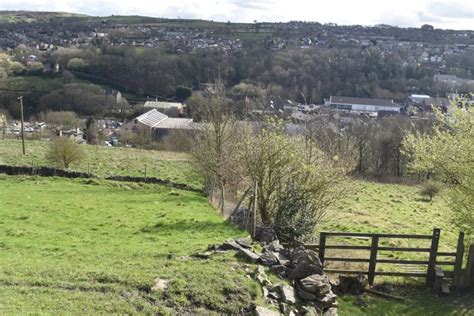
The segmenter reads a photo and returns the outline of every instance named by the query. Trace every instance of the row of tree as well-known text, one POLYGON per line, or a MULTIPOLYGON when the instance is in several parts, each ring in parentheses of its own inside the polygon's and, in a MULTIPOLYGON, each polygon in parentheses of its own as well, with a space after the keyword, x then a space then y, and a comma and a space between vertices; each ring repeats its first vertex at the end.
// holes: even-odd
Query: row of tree
POLYGON ((330 205, 350 188, 348 177, 355 172, 361 173, 370 170, 377 173, 390 173, 400 175, 406 172, 422 175, 440 182, 449 190, 453 206, 453 222, 469 234, 474 233, 473 164, 474 147, 472 131, 474 115, 473 107, 463 100, 460 107, 454 106, 451 116, 438 111, 435 123, 420 122, 413 125, 407 121, 391 118, 378 121, 361 120, 339 129, 337 122, 322 118, 308 123, 302 134, 291 135, 280 120, 271 120, 257 124, 238 123, 225 103, 225 99, 219 95, 209 98, 200 114, 203 122, 202 128, 193 140, 193 153, 198 166, 205 178, 211 196, 216 189, 220 195, 220 209, 224 210, 225 192, 242 192, 252 188, 251 204, 256 211, 262 224, 273 226, 281 240, 292 243, 299 243, 312 236, 315 226, 326 215, 330 205))
POLYGON ((329 48, 307 49, 289 49, 276 52, 257 47, 226 54, 214 52, 200 52, 178 55, 167 54, 157 49, 147 49, 138 53, 134 48, 103 46, 100 51, 89 49, 62 49, 49 56, 50 62, 58 62, 62 68, 83 72, 100 77, 107 78, 145 94, 170 97, 174 95, 176 86, 183 85, 198 88, 200 83, 213 82, 220 78, 228 88, 245 81, 263 88, 271 88, 282 97, 317 103, 322 102, 323 98, 333 94, 367 97, 389 97, 403 99, 406 92, 431 92, 433 71, 420 65, 403 63, 403 56, 395 54, 383 55, 380 51, 373 49, 349 48, 333 49, 329 48))

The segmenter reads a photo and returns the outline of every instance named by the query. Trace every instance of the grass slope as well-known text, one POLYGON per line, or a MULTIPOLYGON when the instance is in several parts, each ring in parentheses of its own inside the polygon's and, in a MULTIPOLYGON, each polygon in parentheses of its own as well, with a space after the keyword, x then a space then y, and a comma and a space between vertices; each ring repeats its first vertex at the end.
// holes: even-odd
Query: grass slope
MULTIPOLYGON (((336 203, 327 219, 320 227, 320 231, 336 231, 423 234, 431 234, 434 227, 441 228, 440 251, 455 251, 458 231, 450 223, 451 210, 445 192, 442 192, 430 202, 423 199, 419 194, 420 186, 388 184, 356 180, 354 184, 355 191, 336 203)), ((376 276, 375 285, 387 284, 390 293, 408 298, 410 302, 399 302, 378 298, 364 294, 362 298, 368 306, 362 307, 356 304, 356 298, 352 296, 344 296, 339 299, 340 306, 339 315, 474 315, 474 293, 455 294, 445 297, 437 297, 429 290, 424 288, 424 279, 416 278, 406 278, 384 277, 376 276)), ((429 242, 406 239, 381 239, 379 243, 383 246, 402 247, 429 247, 429 242)), ((387 252, 379 251, 378 258, 399 259, 428 260, 428 254, 416 254, 404 252, 387 252)), ((424 271, 425 266, 410 265, 405 266, 386 264, 377 264, 377 271, 424 271)), ((346 257, 369 258, 368 251, 346 251, 329 250, 326 255, 333 257, 342 256, 346 257)), ((356 270, 368 270, 368 264, 340 263, 332 263, 328 267, 334 268, 356 270)), ((327 243, 352 243, 362 245, 370 245, 370 241, 366 239, 351 240, 330 238, 327 243)), ((442 260, 452 260, 447 257, 442 260)))
POLYGON ((244 234, 224 223, 202 195, 151 185, 138 185, 92 180, 73 180, 46 178, 0 176, 1 215, 0 226, 0 261, 2 265, 0 272, 0 314, 23 314, 28 312, 54 314, 59 313, 77 314, 82 313, 148 313, 187 312, 207 314, 212 313, 235 313, 243 306, 247 306, 261 295, 256 283, 246 278, 243 266, 228 254, 214 257, 210 260, 201 260, 188 257, 193 253, 205 249, 208 244, 221 242, 227 238, 244 234), (170 281, 169 288, 165 293, 151 289, 157 277, 170 281))
MULTIPOLYGON (((321 230, 334 231, 367 232, 412 234, 431 234, 434 227, 442 229, 440 247, 443 250, 455 248, 458 232, 450 222, 451 212, 446 193, 442 191, 429 202, 419 194, 421 186, 415 185, 388 184, 358 180, 354 180, 353 185, 353 191, 338 202, 332 208, 327 219, 323 224, 321 230)), ((380 240, 393 246, 402 247, 421 246, 420 242, 412 240, 380 240)))
MULTIPOLYGON (((181 153, 157 151, 152 151, 128 148, 106 147, 83 145, 88 157, 78 165, 73 165, 71 169, 79 171, 94 173, 100 176, 120 175, 139 176, 144 176, 146 167, 147 176, 170 180, 174 182, 185 183, 200 189, 203 185, 200 176, 193 170, 191 161, 189 155, 181 153)), ((27 153, 24 157, 21 152, 21 141, 15 140, 0 140, 0 164, 35 166, 47 166, 51 165, 45 159, 45 154, 48 148, 49 141, 26 141, 26 148, 27 153)))
MULTIPOLYGON (((434 228, 441 228, 441 235, 439 247, 440 251, 449 252, 455 251, 459 232, 450 222, 451 213, 445 192, 442 192, 430 202, 423 199, 419 193, 420 187, 412 185, 386 184, 359 180, 354 180, 354 186, 355 190, 336 203, 326 219, 319 228, 320 231, 336 231, 359 232, 414 234, 431 235, 434 228)), ((380 246, 391 247, 430 248, 430 240, 382 238, 378 241, 380 246)), ((418 260, 428 261, 429 253, 397 252, 378 251, 378 258, 389 259, 418 260)), ((421 272, 426 272, 426 265, 402 265, 379 263, 376 271, 421 272)), ((369 258, 369 250, 337 250, 331 249, 327 251, 326 256, 333 257, 340 257, 369 258)), ((341 238, 331 237, 327 240, 327 244, 353 244, 365 246, 370 246, 371 239, 367 238, 341 238)), ((326 267, 331 268, 368 271, 368 263, 358 263, 328 262, 326 267)), ((383 277, 377 276, 376 283, 387 281, 424 283, 424 279, 420 278, 409 279, 405 278, 383 277)), ((452 261, 454 258, 443 258, 442 260, 452 261)), ((453 269, 449 266, 444 266, 446 270, 453 269)))
MULTIPOLYGON (((201 261, 179 259, 197 249, 239 233, 223 224, 209 207, 203 198, 191 193, 180 192, 180 196, 169 195, 170 190, 154 186, 105 182, 93 186, 96 180, 51 180, 3 177, 0 183, 0 193, 2 203, 8 211, 0 221, 0 230, 7 231, 5 236, 0 235, 0 255, 6 258, 12 256, 9 267, 0 278, 0 296, 9 298, 0 307, 0 315, 8 306, 10 312, 37 311, 36 305, 46 311, 107 312, 167 311, 174 310, 206 314, 210 311, 225 312, 235 311, 240 305, 231 300, 236 296, 243 301, 260 300, 260 289, 250 281, 243 280, 240 266, 229 256, 217 257, 203 265, 201 261), (176 274, 169 293, 163 296, 148 290, 155 277, 168 278, 176 274), (45 226, 50 236, 37 239, 30 229, 42 231, 45 226), (17 260, 23 268, 17 272, 12 266, 17 260), (34 221, 30 214, 41 214, 43 219, 34 221), (212 223, 203 222, 203 214, 212 218, 212 223), (234 264, 237 272, 229 273, 234 264), (202 240, 194 240, 193 236, 201 236, 202 240), (119 267, 124 266, 123 274, 119 267)), ((418 186, 375 183, 354 179, 355 190, 336 203, 320 230, 340 231, 430 234, 434 226, 442 229, 440 248, 444 251, 453 251, 458 231, 449 223, 450 207, 443 191, 430 202, 421 199, 418 186)), ((395 281, 401 285, 390 292, 411 298, 411 302, 401 303, 364 295, 367 307, 356 306, 354 296, 340 297, 339 315, 474 315, 474 295, 470 293, 439 298, 421 287, 422 279, 389 278, 377 277, 376 284, 395 281)), ((202 181, 193 170, 189 157, 185 154, 130 149, 87 146, 88 160, 74 169, 86 171, 89 164, 91 171, 102 175, 117 174, 143 175, 143 167, 146 162, 149 175, 200 186, 202 181)), ((47 147, 45 142, 27 142, 27 157, 20 155, 20 141, 0 141, 0 164, 35 165, 45 164, 44 153, 47 147)), ((405 247, 426 245, 422 243, 399 239, 380 240, 382 245, 405 247)), ((381 253, 381 257, 420 258, 409 253, 381 253)), ((379 265, 378 270, 400 270, 397 266, 379 265)), ((368 257, 367 253, 347 253, 343 254, 358 257, 368 257)), ((368 244, 368 240, 351 241, 360 244, 368 244)), ((407 269, 420 269, 415 266, 407 269)))

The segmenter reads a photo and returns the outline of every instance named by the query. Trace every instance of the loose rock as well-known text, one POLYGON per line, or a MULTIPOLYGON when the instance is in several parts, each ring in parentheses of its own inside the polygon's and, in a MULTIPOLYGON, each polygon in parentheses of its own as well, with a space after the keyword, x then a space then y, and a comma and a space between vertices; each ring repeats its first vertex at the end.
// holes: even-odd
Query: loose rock
POLYGON ((331 291, 331 286, 328 277, 324 275, 314 274, 300 280, 299 283, 301 284, 301 288, 306 292, 315 293, 319 296, 321 296, 331 291))
POLYGON ((265 307, 257 306, 255 309, 255 316, 280 316, 280 313, 277 311, 271 310, 265 307))
POLYGON ((164 290, 168 287, 169 280, 162 279, 158 278, 157 277, 154 281, 154 284, 152 288, 153 291, 164 290))
POLYGON ((284 303, 289 303, 293 304, 296 303, 296 299, 294 291, 294 288, 288 285, 283 285, 279 284, 281 285, 277 285, 274 289, 280 294, 281 298, 284 303))
POLYGON ((241 249, 238 249, 239 253, 240 256, 249 261, 253 263, 257 263, 259 259, 259 256, 252 251, 248 249, 243 248, 239 248, 241 249))
POLYGON ((259 260, 263 265, 270 266, 274 265, 279 263, 278 257, 272 252, 268 250, 267 250, 260 256, 259 260))
POLYGON ((221 250, 241 250, 242 248, 235 240, 230 238, 231 239, 227 239, 219 248, 221 250))
POLYGON ((339 284, 337 288, 338 293, 343 294, 348 294, 359 295, 363 293, 365 288, 368 286, 368 281, 366 276, 361 274, 355 276, 339 275, 339 284))
POLYGON ((317 298, 316 294, 312 293, 306 291, 301 288, 300 282, 296 282, 295 287, 297 295, 300 298, 307 301, 313 301, 317 299, 317 298))
POLYGON ((252 246, 252 240, 249 238, 244 238, 242 237, 237 239, 236 238, 235 242, 242 247, 250 249, 252 246))
POLYGON ((337 296, 331 291, 324 296, 325 297, 319 298, 317 300, 318 306, 319 306, 324 309, 336 306, 337 296))
POLYGON ((270 271, 276 275, 277 275, 283 278, 284 277, 286 276, 286 270, 287 268, 283 265, 274 265, 270 267, 270 271))
POLYGON ((277 239, 275 231, 270 227, 260 227, 258 228, 257 229, 256 236, 256 240, 260 241, 258 242, 266 243, 268 244, 277 239))
POLYGON ((301 279, 314 274, 323 274, 323 270, 322 265, 316 253, 310 250, 306 250, 302 247, 298 247, 292 252, 290 257, 291 261, 291 265, 294 267, 289 275, 289 279, 301 279))
POLYGON ((330 308, 323 313, 323 316, 336 316, 338 315, 337 310, 337 308, 333 307, 330 308))

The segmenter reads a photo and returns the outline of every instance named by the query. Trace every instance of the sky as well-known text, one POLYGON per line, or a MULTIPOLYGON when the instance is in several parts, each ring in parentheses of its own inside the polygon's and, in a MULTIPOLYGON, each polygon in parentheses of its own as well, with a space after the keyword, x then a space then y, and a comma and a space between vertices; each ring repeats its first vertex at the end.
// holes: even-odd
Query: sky
POLYGON ((364 25, 387 24, 405 27, 418 27, 424 24, 431 24, 437 28, 474 30, 474 0, 390 0, 285 0, 186 0, 0 0, 0 10, 61 11, 86 14, 96 16, 121 15, 139 15, 170 18, 185 18, 202 19, 227 22, 252 22, 256 21, 285 22, 294 20, 303 21, 315 21, 323 23, 331 22, 343 25, 357 24, 364 25))

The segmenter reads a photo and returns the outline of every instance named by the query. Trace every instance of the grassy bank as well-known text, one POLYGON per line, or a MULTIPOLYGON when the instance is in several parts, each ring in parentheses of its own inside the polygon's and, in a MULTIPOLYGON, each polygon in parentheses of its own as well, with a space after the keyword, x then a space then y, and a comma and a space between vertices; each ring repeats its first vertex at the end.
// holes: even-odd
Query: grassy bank
POLYGON ((0 224, 0 259, 2 266, 0 272, 0 314, 37 313, 55 314, 60 313, 76 314, 83 313, 166 313, 172 311, 184 313, 232 313, 260 298, 260 290, 255 282, 246 278, 242 265, 230 254, 215 257, 211 260, 201 260, 190 257, 194 252, 203 250, 211 243, 219 243, 229 237, 239 236, 243 233, 224 223, 202 195, 151 185, 138 185, 92 180, 70 180, 51 178, 12 177, 0 176, 0 189, 2 218, 0 224), (166 292, 152 289, 156 278, 168 280, 169 286, 166 292))
MULTIPOLYGON (((145 176, 145 170, 148 177, 155 177, 169 180, 175 182, 188 184, 199 189, 203 186, 200 176, 193 169, 189 155, 181 153, 143 150, 129 148, 107 147, 84 145, 83 147, 86 152, 86 159, 79 164, 71 167, 72 170, 92 173, 102 176, 120 175, 137 176, 145 176)), ((0 140, 0 164, 33 166, 53 166, 44 158, 49 144, 47 141, 27 141, 26 146, 27 155, 23 156, 21 152, 21 141, 15 140, 0 140)))
MULTIPOLYGON (((227 238, 244 234, 223 222, 207 202, 206 198, 198 194, 173 190, 156 185, 121 183, 99 180, 0 176, 1 217, 0 229, 0 259, 3 268, 0 272, 0 314, 37 313, 192 313, 196 314, 235 313, 254 302, 262 303, 260 286, 245 277, 243 264, 230 254, 220 255, 205 261, 193 259, 190 255, 212 243, 219 243, 227 238), (151 290, 157 277, 171 282, 167 291, 151 290)), ((319 230, 331 231, 374 232, 430 234, 434 226, 442 229, 440 250, 453 251, 458 232, 450 223, 450 207, 445 192, 440 192, 431 202, 421 198, 418 186, 390 184, 353 180, 354 190, 335 203, 319 230)), ((376 284, 389 283, 390 293, 409 298, 408 302, 399 302, 363 295, 366 306, 359 306, 353 296, 340 297, 339 315, 474 315, 474 295, 470 293, 438 298, 422 287, 424 279, 390 278, 376 277, 376 284)), ((194 170, 188 154, 92 146, 85 146, 89 158, 73 169, 104 175, 143 175, 146 164, 148 175, 200 187, 202 182, 194 170)), ((21 142, 12 140, 0 141, 0 164, 25 165, 48 165, 44 158, 47 142, 27 141, 27 156, 21 156, 21 142)), ((382 245, 402 247, 422 247, 426 244, 402 239, 381 240, 382 245)), ((420 258, 409 253, 392 253, 389 258, 420 258)), ((379 265, 378 270, 400 270, 397 266, 379 265)), ((343 255, 368 258, 368 253, 347 253, 343 255)), ((359 239, 351 243, 367 244, 369 240, 359 239)), ((406 268, 419 270, 415 265, 406 268)), ((390 255, 381 251, 381 257, 390 255)))

